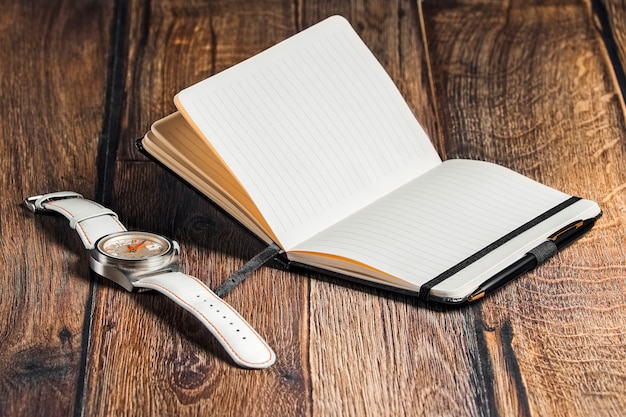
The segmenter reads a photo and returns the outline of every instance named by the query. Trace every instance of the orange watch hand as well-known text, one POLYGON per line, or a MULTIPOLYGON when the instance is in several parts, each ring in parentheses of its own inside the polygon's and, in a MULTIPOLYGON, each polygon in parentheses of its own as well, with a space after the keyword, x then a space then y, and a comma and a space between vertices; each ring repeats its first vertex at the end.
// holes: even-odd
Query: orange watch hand
POLYGON ((138 249, 142 246, 147 242, 149 241, 145 240, 141 242, 133 246, 134 245, 128 245, 128 250, 132 252, 136 251, 138 249))

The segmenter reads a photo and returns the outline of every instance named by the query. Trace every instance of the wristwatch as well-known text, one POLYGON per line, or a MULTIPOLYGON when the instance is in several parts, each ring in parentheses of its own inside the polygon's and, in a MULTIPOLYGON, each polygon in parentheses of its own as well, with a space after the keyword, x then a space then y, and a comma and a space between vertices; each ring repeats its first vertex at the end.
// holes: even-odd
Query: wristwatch
POLYGON ((34 213, 57 213, 67 218, 71 227, 77 231, 85 248, 90 251, 90 267, 96 273, 117 283, 129 291, 154 290, 160 292, 191 313, 214 335, 237 365, 247 368, 267 368, 275 362, 276 356, 270 347, 235 309, 225 302, 200 280, 179 271, 179 246, 177 242, 153 233, 140 231, 128 231, 113 211, 74 192, 64 191, 31 197, 24 200, 24 204, 34 213))

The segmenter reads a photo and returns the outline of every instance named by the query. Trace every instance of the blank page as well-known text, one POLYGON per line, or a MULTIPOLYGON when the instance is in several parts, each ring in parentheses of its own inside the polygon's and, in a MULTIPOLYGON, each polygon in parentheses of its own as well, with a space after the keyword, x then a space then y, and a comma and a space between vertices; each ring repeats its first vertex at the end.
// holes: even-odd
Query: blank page
POLYGON ((389 76, 344 18, 334 16, 237 65, 182 91, 176 98, 176 104, 186 118, 214 147, 252 198, 277 237, 283 249, 287 250, 441 163, 432 145, 389 76))

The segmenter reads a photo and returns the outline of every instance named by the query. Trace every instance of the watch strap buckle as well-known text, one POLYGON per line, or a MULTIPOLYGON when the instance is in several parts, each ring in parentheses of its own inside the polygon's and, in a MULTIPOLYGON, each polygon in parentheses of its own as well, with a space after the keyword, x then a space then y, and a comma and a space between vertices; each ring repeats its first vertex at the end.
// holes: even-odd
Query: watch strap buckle
POLYGON ((34 196, 26 198, 23 202, 28 209, 34 213, 41 213, 50 212, 50 210, 46 209, 43 204, 50 201, 59 199, 76 198, 84 198, 81 194, 75 192, 67 191, 60 191, 62 192, 57 192, 34 196))

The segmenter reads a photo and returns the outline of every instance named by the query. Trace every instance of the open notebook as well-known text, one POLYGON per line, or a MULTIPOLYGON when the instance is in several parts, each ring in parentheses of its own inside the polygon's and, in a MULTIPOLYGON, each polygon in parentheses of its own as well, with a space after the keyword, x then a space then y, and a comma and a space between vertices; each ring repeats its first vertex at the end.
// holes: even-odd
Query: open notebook
POLYGON ((601 212, 596 203, 562 193, 498 165, 481 161, 459 160, 442 161, 390 77, 344 18, 335 15, 242 62, 182 91, 174 98, 178 111, 154 123, 140 143, 144 150, 224 209, 263 241, 276 244, 289 262, 416 294, 426 299, 454 303, 472 299, 482 285, 503 270, 516 274, 514 263, 536 257, 536 265, 589 229, 601 212), (532 251, 546 242, 554 243, 540 254, 532 251))

